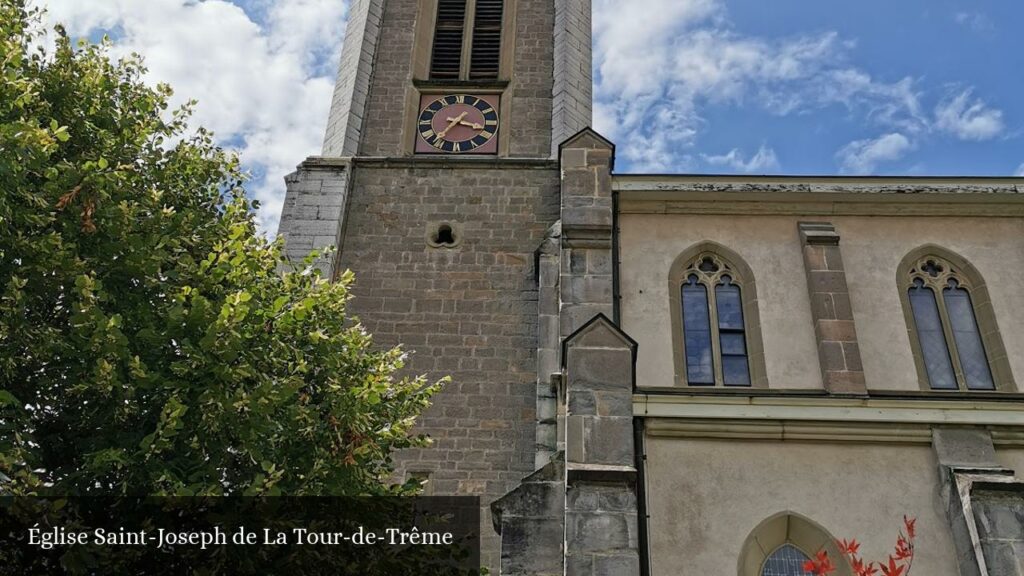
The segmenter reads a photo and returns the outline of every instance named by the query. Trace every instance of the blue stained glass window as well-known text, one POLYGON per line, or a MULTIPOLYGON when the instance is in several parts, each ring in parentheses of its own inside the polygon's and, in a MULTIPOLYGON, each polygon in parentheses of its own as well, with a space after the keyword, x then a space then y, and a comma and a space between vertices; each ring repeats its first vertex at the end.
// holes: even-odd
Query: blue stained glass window
POLYGON ((909 290, 909 298, 926 371, 932 389, 958 389, 939 313, 935 294, 932 289, 925 286, 923 280, 917 279, 909 290))
POLYGON ((718 313, 719 327, 725 329, 743 330, 743 322, 742 305, 740 295, 740 288, 736 285, 732 283, 732 279, 728 276, 723 276, 721 282, 716 288, 717 311, 718 313))
POLYGON ((734 284, 729 276, 723 276, 720 283, 715 288, 716 304, 718 316, 718 324, 722 361, 723 381, 725 385, 744 386, 750 386, 749 369, 747 355, 740 288, 734 284))
POLYGON ((974 313, 971 297, 967 290, 960 287, 956 280, 950 280, 948 287, 943 290, 943 295, 960 362, 968 389, 991 390, 995 388, 985 351, 974 313))
POLYGON ((715 381, 712 354, 711 330, 707 288, 698 281, 697 275, 691 275, 681 289, 684 336, 687 377, 687 382, 692 385, 713 385, 715 381))
POLYGON ((761 572, 761 576, 806 576, 802 566, 810 559, 806 555, 797 548, 791 544, 785 544, 773 552, 767 559, 764 564, 761 572))

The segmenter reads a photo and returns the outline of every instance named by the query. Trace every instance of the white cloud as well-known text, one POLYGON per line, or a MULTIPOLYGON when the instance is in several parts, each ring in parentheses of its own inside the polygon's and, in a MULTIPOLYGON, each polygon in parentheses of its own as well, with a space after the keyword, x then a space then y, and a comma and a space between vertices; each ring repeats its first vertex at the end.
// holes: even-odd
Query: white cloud
POLYGON ((965 26, 978 33, 985 33, 993 31, 995 28, 994 24, 986 14, 979 12, 959 12, 954 15, 954 19, 957 23, 965 26))
MULTIPOLYGON (((849 63, 854 43, 832 31, 778 39, 754 37, 736 32, 729 22, 724 0, 644 0, 640 9, 623 9, 621 0, 594 0, 593 17, 595 78, 594 127, 618 143, 621 157, 632 172, 692 171, 709 164, 739 171, 777 170, 779 161, 768 147, 747 158, 737 149, 721 155, 700 154, 700 136, 711 128, 704 112, 711 105, 756 108, 778 116, 801 114, 833 106, 844 106, 852 117, 880 128, 883 138, 848 145, 838 156, 845 171, 861 172, 886 159, 876 155, 902 137, 905 150, 938 130, 969 140, 990 139, 1004 130, 1002 112, 972 98, 969 89, 943 100, 933 113, 926 110, 921 81, 909 76, 893 82, 884 81, 849 63)), ((244 164, 267 176, 249 184, 253 195, 264 205, 259 217, 263 231, 275 232, 284 194, 283 176, 305 157, 320 151, 348 7, 347 0, 243 0, 207 0, 35 0, 49 7, 51 20, 65 21, 73 35, 88 35, 100 30, 115 30, 117 53, 137 51, 145 56, 152 81, 167 81, 175 87, 177 103, 194 97, 200 101, 195 121, 216 131, 219 141, 241 151, 244 164)))
POLYGON ((942 130, 967 141, 993 138, 1003 130, 1002 112, 979 101, 969 102, 970 90, 943 101, 932 114, 923 103, 927 95, 921 80, 907 76, 892 82, 872 77, 868 72, 848 62, 856 44, 833 31, 788 38, 763 38, 737 33, 730 24, 723 0, 653 0, 637 10, 622 10, 620 0, 596 0, 594 6, 595 128, 616 141, 631 167, 642 170, 677 171, 692 169, 701 135, 710 128, 704 112, 709 106, 733 106, 746 109, 757 108, 779 116, 802 114, 838 105, 845 107, 853 118, 916 141, 942 130))
POLYGON ((622 10, 617 0, 596 0, 594 15, 595 84, 595 128, 617 142, 631 164, 645 170, 682 170, 691 166, 700 135, 708 127, 702 111, 707 105, 755 106, 777 115, 797 114, 838 104, 889 130, 910 134, 926 133, 931 121, 920 105, 920 91, 910 76, 894 83, 880 82, 862 70, 845 63, 855 43, 843 39, 834 31, 780 39, 766 39, 741 35, 731 30, 722 0, 657 0, 640 10, 622 10))
POLYGON ((950 133, 961 139, 978 141, 991 139, 999 135, 1004 128, 1002 111, 996 109, 988 108, 982 100, 978 99, 971 101, 972 89, 965 89, 958 94, 947 97, 938 104, 935 109, 936 127, 940 130, 950 133))
POLYGON ((137 52, 145 56, 149 80, 168 82, 175 88, 175 104, 194 98, 199 101, 193 121, 215 131, 218 141, 240 150, 244 165, 266 176, 249 184, 252 195, 263 204, 258 216, 262 231, 275 232, 284 196, 283 176, 308 155, 317 154, 322 143, 348 4, 337 0, 255 0, 248 13, 235 4, 224 0, 145 0, 49 0, 38 2, 48 8, 50 21, 63 22, 73 36, 86 36, 101 30, 115 30, 115 55, 137 52))
POLYGON ((780 166, 774 150, 762 144, 758 151, 748 161, 739 149, 732 149, 729 153, 722 155, 701 155, 704 161, 713 166, 725 166, 733 171, 745 173, 760 173, 777 172, 780 166))
POLYGON ((878 138, 853 141, 842 148, 837 155, 844 172, 861 175, 874 173, 877 165, 881 163, 900 159, 908 152, 913 149, 913 145, 907 137, 899 133, 889 133, 878 138))
POLYGON ((1022 163, 1017 169, 1014 175, 1020 177, 1024 177, 1024 163, 1022 163))

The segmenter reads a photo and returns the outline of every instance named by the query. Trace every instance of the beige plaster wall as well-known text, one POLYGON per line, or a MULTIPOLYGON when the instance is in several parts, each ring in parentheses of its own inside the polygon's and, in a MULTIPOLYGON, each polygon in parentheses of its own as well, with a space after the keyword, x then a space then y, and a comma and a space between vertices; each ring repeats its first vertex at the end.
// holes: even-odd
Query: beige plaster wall
MULTIPOLYGON (((675 386, 667 273, 676 256, 701 241, 714 241, 731 249, 744 258, 756 277, 769 387, 776 388, 818 388, 822 385, 796 222, 803 220, 823 220, 819 217, 707 215, 622 214, 620 218, 620 291, 623 328, 639 342, 637 380, 639 386, 675 386)), ((872 389, 919 390, 918 381, 896 283, 896 268, 907 252, 932 242, 962 255, 980 271, 989 288, 1019 391, 1024 372, 1024 291, 1018 288, 1024 284, 1024 220, 993 218, 907 217, 857 217, 831 217, 842 238, 841 244, 868 387, 872 389)))
POLYGON ((639 386, 675 386, 668 278, 669 268, 678 255, 690 247, 704 241, 714 241, 738 253, 751 268, 756 278, 768 381, 772 388, 818 388, 822 386, 801 251, 794 218, 753 216, 680 216, 623 214, 620 218, 620 286, 622 323, 625 331, 638 341, 637 382, 639 386))
POLYGON ((982 275, 989 289, 1018 390, 1024 370, 1024 292, 1019 288, 1024 285, 1024 221, 1018 219, 922 217, 847 217, 832 219, 842 238, 841 245, 858 333, 865 374, 869 388, 882 389, 917 390, 919 386, 896 282, 896 269, 902 259, 912 250, 925 244, 936 244, 954 252, 970 261, 982 275))
POLYGON ((780 512, 792 511, 817 522, 837 538, 855 538, 863 542, 862 551, 865 557, 883 559, 893 547, 904 513, 917 517, 918 533, 914 573, 931 576, 957 576, 953 546, 938 494, 936 465, 932 451, 928 446, 844 445, 746 442, 661 438, 647 438, 647 484, 652 576, 729 576, 737 573, 737 564, 745 538, 764 520, 780 512))

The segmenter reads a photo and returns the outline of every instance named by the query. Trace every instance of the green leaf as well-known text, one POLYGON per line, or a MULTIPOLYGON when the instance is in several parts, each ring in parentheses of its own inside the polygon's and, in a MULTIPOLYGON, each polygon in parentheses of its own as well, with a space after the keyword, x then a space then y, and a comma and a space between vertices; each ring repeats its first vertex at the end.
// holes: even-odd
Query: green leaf
POLYGON ((170 88, 146 85, 141 60, 110 61, 108 50, 85 41, 80 50, 58 33, 59 48, 39 58, 27 48, 41 42, 25 13, 0 10, 0 139, 0 279, 0 369, 3 378, 0 464, 25 463, 4 487, 12 493, 221 494, 393 494, 391 453, 428 442, 408 432, 440 386, 399 377, 402 351, 378 349, 345 311, 353 276, 349 271, 328 283, 306 258, 307 271, 282 271, 282 243, 262 237, 255 222, 256 203, 247 200, 240 160, 216 146, 209 132, 191 124, 188 109, 169 109, 170 88), (332 449, 345 450, 359 436, 359 469, 352 470, 332 449), (24 410, 26 403, 49 407, 45 412, 24 410))
POLYGON ((0 390, 0 406, 22 406, 23 404, 12 394, 6 390, 0 390))

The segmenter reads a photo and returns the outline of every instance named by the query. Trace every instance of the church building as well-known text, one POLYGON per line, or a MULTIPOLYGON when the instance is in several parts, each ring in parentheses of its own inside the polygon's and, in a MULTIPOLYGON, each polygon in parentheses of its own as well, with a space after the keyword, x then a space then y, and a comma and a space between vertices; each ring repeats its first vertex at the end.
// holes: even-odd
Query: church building
POLYGON ((306 159, 291 176, 280 227, 289 256, 300 259, 313 249, 336 245, 338 251, 317 263, 330 277, 350 269, 356 276, 350 310, 382 346, 404 345, 410 373, 453 377, 418 424, 434 446, 396 455, 400 478, 420 478, 431 495, 479 495, 484 513, 483 560, 493 574, 524 576, 804 576, 803 563, 825 550, 842 576, 855 574, 835 542, 856 538, 867 559, 886 559, 906 518, 915 518, 913 576, 1024 576, 1024 289, 1024 178, 727 176, 616 173, 614 144, 592 130, 591 11, 590 0, 353 0, 322 155, 306 159))

